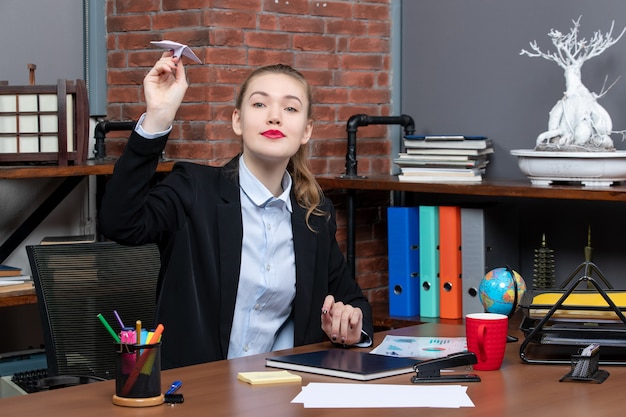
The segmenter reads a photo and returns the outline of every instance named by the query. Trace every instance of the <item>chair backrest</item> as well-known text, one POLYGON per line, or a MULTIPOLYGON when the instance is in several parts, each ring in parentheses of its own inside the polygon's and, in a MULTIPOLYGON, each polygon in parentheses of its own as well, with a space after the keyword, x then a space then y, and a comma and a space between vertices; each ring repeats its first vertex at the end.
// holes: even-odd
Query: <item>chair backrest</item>
POLYGON ((111 242, 26 246, 37 295, 44 336, 49 375, 92 376, 109 379, 115 377, 115 341, 97 317, 100 312, 117 334, 122 329, 114 314, 116 310, 126 326, 134 327, 136 320, 141 320, 145 329, 154 325, 157 281, 160 265, 159 249, 153 244, 138 246, 126 246, 111 242))

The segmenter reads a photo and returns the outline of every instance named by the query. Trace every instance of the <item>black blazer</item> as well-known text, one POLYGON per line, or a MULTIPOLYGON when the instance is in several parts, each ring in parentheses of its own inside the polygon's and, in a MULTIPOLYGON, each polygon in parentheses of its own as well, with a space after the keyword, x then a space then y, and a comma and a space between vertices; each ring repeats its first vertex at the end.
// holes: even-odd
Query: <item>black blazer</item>
MULTIPOLYGON (((223 359, 227 356, 239 277, 243 231, 238 176, 238 157, 222 167, 213 167, 179 161, 164 180, 153 186, 152 182, 159 157, 166 144, 167 136, 148 141, 133 131, 123 154, 117 162, 102 201, 99 217, 100 230, 107 237, 120 243, 133 245, 156 242, 161 250, 161 260, 156 319, 164 325, 162 349, 162 368, 170 368, 223 359)), ((363 330, 371 336, 373 332, 371 308, 357 283, 352 279, 348 266, 335 238, 336 226, 334 209, 330 200, 325 199, 322 209, 331 214, 329 219, 311 215, 310 222, 316 232, 310 231, 305 222, 305 210, 296 203, 292 192, 292 223, 296 268, 296 295, 293 304, 294 346, 323 341, 324 335, 321 326, 321 306, 326 295, 331 294, 339 301, 361 308, 364 314, 363 330)))

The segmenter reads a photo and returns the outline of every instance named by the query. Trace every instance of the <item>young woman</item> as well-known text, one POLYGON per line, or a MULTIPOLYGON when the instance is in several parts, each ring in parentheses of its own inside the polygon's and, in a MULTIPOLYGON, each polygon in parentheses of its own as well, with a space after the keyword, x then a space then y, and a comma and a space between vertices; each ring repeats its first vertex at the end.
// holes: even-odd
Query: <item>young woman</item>
POLYGON ((262 67, 253 72, 241 87, 232 116, 233 131, 242 138, 242 152, 223 167, 212 167, 184 162, 176 163, 171 173, 159 184, 151 187, 151 181, 173 121, 188 86, 182 61, 167 51, 143 79, 147 107, 116 166, 101 204, 100 227, 104 235, 123 244, 133 245, 156 242, 162 252, 156 318, 165 328, 162 347, 162 367, 169 368, 259 353, 322 341, 325 335, 336 344, 370 346, 373 332, 371 309, 359 286, 353 280, 335 238, 336 224, 332 202, 325 198, 307 165, 306 145, 313 132, 310 86, 300 73, 285 64, 262 67))

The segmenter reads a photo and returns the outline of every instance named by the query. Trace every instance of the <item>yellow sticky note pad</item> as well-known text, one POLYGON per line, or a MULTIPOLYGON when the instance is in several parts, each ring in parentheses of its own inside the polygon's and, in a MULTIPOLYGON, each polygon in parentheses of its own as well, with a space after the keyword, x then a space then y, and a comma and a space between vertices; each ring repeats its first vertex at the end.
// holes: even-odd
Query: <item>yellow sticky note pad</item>
POLYGON ((301 376, 285 371, 265 371, 261 372, 242 372, 238 373, 238 379, 253 385, 270 384, 282 383, 299 382, 299 384, 302 380, 301 376))

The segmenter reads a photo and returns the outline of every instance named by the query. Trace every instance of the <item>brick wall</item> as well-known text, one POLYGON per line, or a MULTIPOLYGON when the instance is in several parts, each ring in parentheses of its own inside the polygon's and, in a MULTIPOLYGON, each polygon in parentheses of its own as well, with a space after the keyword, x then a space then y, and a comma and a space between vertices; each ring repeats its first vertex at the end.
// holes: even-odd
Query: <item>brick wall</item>
MULTIPOLYGON (((346 122, 352 114, 389 115, 391 106, 390 43, 390 0, 313 1, 309 0, 107 0, 108 95, 107 120, 136 120, 144 110, 141 84, 144 75, 162 52, 150 47, 150 41, 168 39, 188 44, 205 64, 199 65, 185 60, 190 86, 178 114, 166 150, 166 157, 219 165, 240 152, 240 142, 231 129, 230 118, 239 85, 254 67, 278 62, 291 65, 300 70, 314 87, 314 114, 316 121, 313 137, 309 143, 313 170, 317 174, 337 175, 345 170, 346 138, 346 122)), ((380 207, 366 203, 357 216, 357 278, 372 300, 386 299, 386 228, 380 207)), ((389 173, 391 144, 387 137, 388 126, 370 126, 359 128, 358 136, 359 174, 389 173)), ((109 133, 106 146, 108 156, 118 156, 125 142, 121 133, 109 133)), ((335 193, 332 198, 337 203, 340 229, 337 237, 343 245, 345 239, 345 212, 341 210, 342 196, 335 193)), ((381 196, 377 195, 364 201, 378 201, 381 196)))

